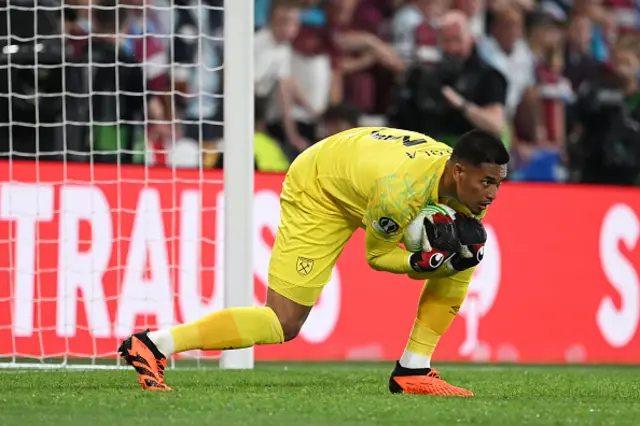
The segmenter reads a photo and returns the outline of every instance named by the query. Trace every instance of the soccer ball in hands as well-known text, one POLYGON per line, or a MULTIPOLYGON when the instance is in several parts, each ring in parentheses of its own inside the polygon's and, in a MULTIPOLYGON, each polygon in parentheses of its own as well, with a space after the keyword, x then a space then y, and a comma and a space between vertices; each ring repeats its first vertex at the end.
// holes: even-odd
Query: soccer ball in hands
POLYGON ((456 211, 446 204, 427 205, 407 226, 403 236, 403 241, 407 250, 413 253, 410 258, 411 267, 418 272, 432 272, 444 264, 451 271, 460 272, 478 265, 484 257, 484 247, 487 237, 487 233, 480 221, 473 217, 462 215, 458 218, 456 211))
POLYGON ((414 253, 422 251, 429 251, 431 247, 425 247, 426 233, 424 227, 424 220, 427 216, 439 214, 443 214, 450 217, 452 221, 455 220, 456 215, 456 211, 450 207, 444 204, 436 204, 432 205, 429 205, 422 209, 410 223, 406 227, 403 238, 403 242, 407 250, 414 253))
POLYGON ((451 207, 442 204, 429 205, 419 212, 415 218, 407 225, 403 237, 403 241, 406 249, 414 254, 409 257, 409 262, 413 270, 417 272, 430 272, 440 268, 445 262, 449 262, 462 247, 457 235, 457 229, 455 224, 456 212, 451 207))

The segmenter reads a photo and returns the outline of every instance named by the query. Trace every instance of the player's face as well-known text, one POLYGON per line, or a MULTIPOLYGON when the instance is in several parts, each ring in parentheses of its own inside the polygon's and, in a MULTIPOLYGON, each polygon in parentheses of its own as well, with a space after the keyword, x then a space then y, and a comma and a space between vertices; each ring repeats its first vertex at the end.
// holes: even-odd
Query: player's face
POLYGON ((457 194, 459 201, 468 207, 473 214, 479 214, 487 208, 497 197, 497 193, 501 184, 507 176, 507 166, 485 163, 478 167, 466 164, 457 163, 454 168, 454 175, 457 185, 457 194))

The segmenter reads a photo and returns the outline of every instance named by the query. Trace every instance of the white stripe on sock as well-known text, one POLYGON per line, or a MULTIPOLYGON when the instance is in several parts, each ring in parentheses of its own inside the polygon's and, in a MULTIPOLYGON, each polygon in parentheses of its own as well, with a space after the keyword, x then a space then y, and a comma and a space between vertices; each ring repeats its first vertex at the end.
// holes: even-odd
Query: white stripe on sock
POLYGON ((175 347, 172 335, 169 329, 160 330, 149 332, 148 335, 149 339, 153 342, 161 353, 167 358, 173 354, 175 350, 175 347))
POLYGON ((402 367, 406 368, 415 369, 419 369, 430 368, 430 362, 431 358, 429 356, 421 355, 412 352, 405 349, 403 353, 402 357, 399 362, 402 367))

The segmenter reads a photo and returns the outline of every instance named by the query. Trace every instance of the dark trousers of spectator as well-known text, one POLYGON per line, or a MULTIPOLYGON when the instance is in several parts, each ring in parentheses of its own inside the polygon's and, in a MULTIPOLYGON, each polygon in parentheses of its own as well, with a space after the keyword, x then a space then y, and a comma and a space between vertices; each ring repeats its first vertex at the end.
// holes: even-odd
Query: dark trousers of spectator
POLYGON ((638 179, 640 175, 640 171, 633 168, 613 167, 603 165, 600 158, 592 158, 584 164, 580 181, 581 183, 592 184, 614 185, 621 186, 632 186, 638 183, 638 179))
POLYGON ((32 160, 36 159, 41 160, 59 160, 62 153, 61 147, 59 145, 62 126, 52 127, 36 126, 38 125, 28 126, 9 125, 0 127, 0 158, 6 158, 32 160))
MULTIPOLYGON (((297 148, 293 146, 289 143, 281 121, 267 126, 267 130, 271 136, 280 142, 283 152, 286 154, 290 161, 293 161, 300 153, 297 148)), ((317 127, 315 123, 313 124, 302 122, 296 122, 295 124, 300 135, 306 139, 312 144, 317 143, 317 127)))

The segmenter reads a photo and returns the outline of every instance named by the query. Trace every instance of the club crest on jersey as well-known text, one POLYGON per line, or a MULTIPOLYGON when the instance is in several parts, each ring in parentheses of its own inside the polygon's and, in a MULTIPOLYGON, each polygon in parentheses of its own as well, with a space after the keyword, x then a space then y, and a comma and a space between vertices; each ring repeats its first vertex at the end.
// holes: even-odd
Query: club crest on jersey
POLYGON ((386 217, 382 217, 377 221, 373 221, 372 225, 374 229, 375 229, 379 232, 384 233, 391 234, 399 230, 399 226, 393 219, 386 217))
POLYGON ((312 270, 314 265, 314 260, 307 258, 303 257, 299 257, 297 258, 296 269, 297 271, 300 275, 305 276, 309 274, 312 270))

